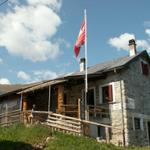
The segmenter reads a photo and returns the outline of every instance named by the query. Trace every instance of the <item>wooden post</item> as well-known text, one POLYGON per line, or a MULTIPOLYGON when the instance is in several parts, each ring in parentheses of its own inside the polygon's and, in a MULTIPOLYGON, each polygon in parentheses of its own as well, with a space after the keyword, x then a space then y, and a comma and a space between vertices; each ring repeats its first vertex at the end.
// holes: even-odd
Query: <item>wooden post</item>
POLYGON ((20 103, 20 122, 24 121, 23 120, 23 116, 24 118, 22 108, 23 100, 22 102, 23 94, 21 92, 20 103))
POLYGON ((20 111, 22 111, 22 102, 23 94, 21 92, 20 103, 20 111))
POLYGON ((48 104, 48 111, 50 111, 50 107, 51 95, 51 85, 49 85, 49 91, 48 104))
POLYGON ((26 123, 28 122, 28 113, 24 112, 27 110, 27 101, 25 97, 22 97, 22 101, 23 107, 22 105, 23 115, 23 122, 26 123))
POLYGON ((8 106, 6 102, 6 106, 5 115, 5 123, 7 126, 8 120, 8 106))
POLYGON ((87 117, 86 115, 86 120, 89 120, 89 110, 90 112, 89 108, 90 108, 87 104, 87 115, 86 113, 87 117))
POLYGON ((64 97, 64 89, 63 85, 59 85, 58 88, 58 113, 62 113, 63 97, 64 97))
POLYGON ((23 111, 26 111, 27 109, 27 100, 25 99, 23 99, 23 111))
POLYGON ((78 118, 81 119, 81 100, 82 99, 78 98, 78 118))
POLYGON ((110 143, 110 140, 109 129, 108 127, 105 127, 106 140, 107 143, 110 143))

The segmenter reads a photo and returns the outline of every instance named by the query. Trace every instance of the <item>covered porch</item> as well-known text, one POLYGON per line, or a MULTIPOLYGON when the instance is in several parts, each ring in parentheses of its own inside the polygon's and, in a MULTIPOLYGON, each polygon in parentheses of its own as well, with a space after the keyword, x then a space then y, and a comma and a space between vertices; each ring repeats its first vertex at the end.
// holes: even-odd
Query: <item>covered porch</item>
MULTIPOLYGON (((33 105, 36 105, 35 106, 34 110, 39 111, 46 111, 60 114, 72 117, 83 119, 85 119, 85 114, 87 111, 88 120, 97 121, 101 123, 100 120, 104 119, 102 118, 107 118, 108 121, 110 117, 109 108, 109 104, 105 104, 97 105, 95 101, 95 89, 93 88, 89 88, 87 95, 87 101, 85 104, 84 97, 84 85, 83 80, 68 80, 70 81, 64 80, 52 80, 54 81, 49 81, 24 90, 17 94, 21 94, 21 98, 22 108, 20 108, 24 111, 33 109, 33 105)), ((109 120, 108 123, 106 124, 109 124, 109 120)))

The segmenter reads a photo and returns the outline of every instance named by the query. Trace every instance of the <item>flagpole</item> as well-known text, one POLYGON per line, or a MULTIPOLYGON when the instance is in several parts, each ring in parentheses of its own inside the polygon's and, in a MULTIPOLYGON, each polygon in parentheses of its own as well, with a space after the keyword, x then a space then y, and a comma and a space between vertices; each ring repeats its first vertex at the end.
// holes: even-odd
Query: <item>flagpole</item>
POLYGON ((87 99, 88 85, 87 70, 88 63, 87 56, 87 22, 86 9, 84 11, 85 23, 85 28, 86 26, 85 32, 85 120, 88 120, 88 114, 87 103, 87 99))

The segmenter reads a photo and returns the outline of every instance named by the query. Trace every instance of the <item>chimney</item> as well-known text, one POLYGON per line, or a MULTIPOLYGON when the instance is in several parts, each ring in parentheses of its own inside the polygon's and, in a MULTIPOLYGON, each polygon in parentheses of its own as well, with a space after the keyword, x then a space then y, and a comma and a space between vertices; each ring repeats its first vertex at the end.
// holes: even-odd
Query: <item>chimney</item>
POLYGON ((130 54, 129 52, 130 56, 132 56, 136 55, 137 51, 136 53, 136 44, 134 39, 130 39, 132 40, 129 40, 129 44, 128 44, 130 52, 130 54))
POLYGON ((81 58, 80 61, 80 72, 85 71, 85 58, 81 58))

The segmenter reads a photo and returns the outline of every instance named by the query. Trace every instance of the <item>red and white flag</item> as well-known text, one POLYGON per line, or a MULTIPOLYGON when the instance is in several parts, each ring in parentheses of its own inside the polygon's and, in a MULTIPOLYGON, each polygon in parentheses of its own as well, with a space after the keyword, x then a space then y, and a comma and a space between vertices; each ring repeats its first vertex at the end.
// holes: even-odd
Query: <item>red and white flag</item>
POLYGON ((80 51, 80 47, 85 43, 86 33, 86 24, 85 19, 84 17, 83 23, 82 23, 78 37, 74 47, 75 56, 77 57, 78 56, 80 51))

